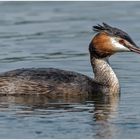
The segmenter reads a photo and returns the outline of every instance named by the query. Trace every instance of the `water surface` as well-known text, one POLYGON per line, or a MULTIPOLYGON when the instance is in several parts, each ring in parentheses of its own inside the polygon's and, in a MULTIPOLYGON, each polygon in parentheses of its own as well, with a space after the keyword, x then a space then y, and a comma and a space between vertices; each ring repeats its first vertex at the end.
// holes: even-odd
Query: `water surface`
MULTIPOLYGON (((99 23, 104 22, 123 29, 130 34, 137 44, 140 44, 140 2, 0 2, 0 72, 2 72, 18 68, 37 67, 52 67, 75 71, 85 74, 91 77, 93 76, 89 60, 88 45, 94 33, 92 30, 92 26, 99 23)), ((116 98, 106 99, 85 99, 81 98, 62 100, 51 100, 41 96, 33 96, 11 97, 13 96, 0 97, 0 138, 140 138, 140 101, 140 57, 138 54, 126 53, 123 53, 114 55, 110 61, 119 78, 121 86, 121 95, 120 99, 116 98)))

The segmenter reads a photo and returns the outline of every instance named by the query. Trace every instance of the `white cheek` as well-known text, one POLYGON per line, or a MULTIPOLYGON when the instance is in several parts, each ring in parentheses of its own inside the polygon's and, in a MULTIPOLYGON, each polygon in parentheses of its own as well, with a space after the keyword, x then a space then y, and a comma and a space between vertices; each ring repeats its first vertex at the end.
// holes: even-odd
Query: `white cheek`
POLYGON ((116 50, 117 51, 121 51, 119 52, 126 51, 131 51, 129 49, 118 42, 113 38, 111 38, 111 42, 113 46, 116 50))

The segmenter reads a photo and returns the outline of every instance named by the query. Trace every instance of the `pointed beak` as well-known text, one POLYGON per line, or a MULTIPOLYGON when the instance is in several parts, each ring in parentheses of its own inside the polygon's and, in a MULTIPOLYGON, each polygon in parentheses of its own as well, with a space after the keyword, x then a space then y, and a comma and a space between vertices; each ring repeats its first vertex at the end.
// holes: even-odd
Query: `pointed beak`
POLYGON ((135 45, 131 45, 127 46, 129 50, 133 52, 138 53, 140 54, 140 48, 135 45))

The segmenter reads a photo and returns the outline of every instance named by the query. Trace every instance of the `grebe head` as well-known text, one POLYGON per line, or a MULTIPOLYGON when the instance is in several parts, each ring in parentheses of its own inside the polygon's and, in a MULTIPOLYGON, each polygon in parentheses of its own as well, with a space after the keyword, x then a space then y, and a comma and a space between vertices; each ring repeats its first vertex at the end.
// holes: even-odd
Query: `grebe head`
POLYGON ((115 53, 118 52, 127 52, 132 51, 138 53, 140 53, 140 50, 134 42, 127 33, 117 28, 112 27, 106 24, 107 23, 102 23, 104 24, 102 25, 93 26, 93 30, 97 32, 97 33, 92 40, 89 46, 89 50, 92 57, 93 56, 97 57, 102 58, 110 56, 115 53))

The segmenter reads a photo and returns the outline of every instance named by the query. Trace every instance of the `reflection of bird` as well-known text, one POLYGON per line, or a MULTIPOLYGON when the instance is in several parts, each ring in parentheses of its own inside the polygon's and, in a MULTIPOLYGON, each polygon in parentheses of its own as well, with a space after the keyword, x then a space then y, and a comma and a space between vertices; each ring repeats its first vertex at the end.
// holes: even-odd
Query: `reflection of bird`
POLYGON ((90 57, 91 63, 95 76, 94 80, 88 77, 79 73, 61 70, 52 68, 24 69, 19 69, 7 72, 0 75, 0 93, 7 94, 45 94, 50 97, 54 97, 63 96, 65 97, 81 95, 84 96, 91 94, 95 94, 99 93, 104 94, 115 94, 119 92, 119 82, 114 72, 110 66, 107 58, 117 52, 125 52, 132 51, 140 54, 140 49, 136 45, 129 36, 128 34, 121 30, 110 26, 104 23, 102 25, 93 26, 93 30, 97 32, 97 33, 92 40, 89 46, 90 57))
MULTIPOLYGON (((98 125, 98 129, 95 130, 95 134, 96 134, 94 138, 100 139, 101 138, 114 138, 112 137, 116 136, 116 132, 118 131, 116 125, 113 123, 109 121, 113 119, 115 119, 118 115, 118 110, 119 100, 118 96, 100 96, 98 97, 93 99, 94 103, 93 116, 94 122, 95 120, 97 127, 98 125)), ((95 125, 94 126, 95 128, 95 125)))

